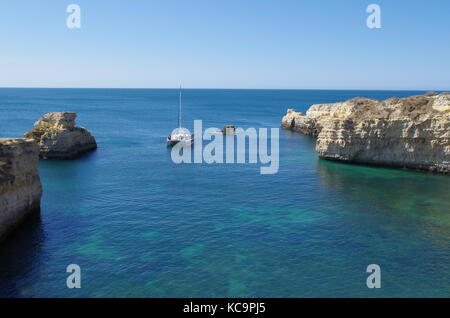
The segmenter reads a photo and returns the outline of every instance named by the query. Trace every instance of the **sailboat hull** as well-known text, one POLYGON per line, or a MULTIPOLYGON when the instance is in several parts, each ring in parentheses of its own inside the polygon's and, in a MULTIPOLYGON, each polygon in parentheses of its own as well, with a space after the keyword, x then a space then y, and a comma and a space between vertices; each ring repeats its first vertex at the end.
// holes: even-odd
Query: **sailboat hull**
POLYGON ((182 143, 184 147, 185 146, 192 145, 194 142, 194 134, 192 134, 188 137, 182 138, 178 138, 178 136, 171 136, 167 137, 167 145, 168 147, 172 147, 179 143, 182 143))

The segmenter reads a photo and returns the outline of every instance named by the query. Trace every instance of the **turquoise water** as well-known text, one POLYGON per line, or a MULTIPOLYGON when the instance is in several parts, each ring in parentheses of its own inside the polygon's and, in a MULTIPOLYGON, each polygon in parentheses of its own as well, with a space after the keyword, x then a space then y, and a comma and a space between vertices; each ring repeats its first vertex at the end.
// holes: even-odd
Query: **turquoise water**
MULTIPOLYGON (((379 297, 383 296, 450 297, 450 177, 418 172, 342 164, 317 160, 313 138, 280 130, 280 170, 276 175, 259 175, 259 165, 242 164, 238 165, 174 165, 165 144, 165 138, 177 124, 177 90, 45 89, 0 89, 0 137, 20 137, 43 113, 66 110, 78 112, 78 124, 89 128, 99 143, 99 150, 76 161, 41 161, 39 166, 44 190, 41 215, 33 218, 0 247, 0 296, 19 297, 319 297, 379 297), (370 290, 366 287, 366 266, 373 263, 380 264, 382 272, 382 289, 370 290), (66 266, 74 263, 80 265, 82 272, 82 288, 77 290, 66 288, 66 266)), ((203 119, 203 127, 223 127, 226 123, 244 127, 279 127, 281 118, 289 107, 304 112, 312 103, 335 102, 358 96, 382 99, 394 96, 403 97, 423 92, 386 91, 217 90, 184 90, 186 127, 192 128, 194 119, 203 119)))

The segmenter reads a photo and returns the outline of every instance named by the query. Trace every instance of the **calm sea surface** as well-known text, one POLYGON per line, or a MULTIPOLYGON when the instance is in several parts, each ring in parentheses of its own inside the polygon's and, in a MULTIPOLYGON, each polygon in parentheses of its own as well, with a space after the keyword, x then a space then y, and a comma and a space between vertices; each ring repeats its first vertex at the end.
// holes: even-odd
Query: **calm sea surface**
MULTIPOLYGON (((258 164, 221 165, 193 164, 174 165, 165 144, 165 138, 177 124, 177 90, 53 89, 0 89, 0 137, 21 137, 42 114, 54 111, 74 111, 78 113, 77 124, 88 127, 100 145, 96 152, 74 161, 41 161, 39 166, 44 190, 41 215, 30 220, 0 247, 0 296, 19 297, 240 297, 379 297, 383 296, 450 297, 450 177, 426 173, 326 162, 316 158, 313 138, 280 130, 280 170, 276 175, 260 175, 258 164), (366 287, 366 267, 374 262, 382 268, 382 289, 370 290, 366 287), (66 288, 66 266, 77 263, 82 269, 82 288, 75 290, 66 288)), ((313 103, 335 102, 358 96, 382 99, 393 96, 404 97, 424 92, 388 91, 225 90, 184 90, 185 126, 192 128, 194 119, 202 119, 204 127, 223 127, 226 123, 242 127, 278 127, 288 107, 304 112, 313 103)))

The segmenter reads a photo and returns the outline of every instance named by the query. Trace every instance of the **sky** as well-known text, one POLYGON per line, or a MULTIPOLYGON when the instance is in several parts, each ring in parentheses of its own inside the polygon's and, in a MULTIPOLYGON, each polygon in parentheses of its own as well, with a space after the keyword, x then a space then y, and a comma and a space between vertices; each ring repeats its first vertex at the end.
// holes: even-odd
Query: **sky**
POLYGON ((186 88, 312 89, 450 90, 450 0, 344 0, 126 0, 0 0, 0 87, 173 88, 181 85, 186 88), (69 14, 65 9, 71 4, 78 4, 81 9, 81 29, 69 29, 65 23, 69 14), (367 6, 372 3, 381 6, 381 29, 367 28, 367 6))

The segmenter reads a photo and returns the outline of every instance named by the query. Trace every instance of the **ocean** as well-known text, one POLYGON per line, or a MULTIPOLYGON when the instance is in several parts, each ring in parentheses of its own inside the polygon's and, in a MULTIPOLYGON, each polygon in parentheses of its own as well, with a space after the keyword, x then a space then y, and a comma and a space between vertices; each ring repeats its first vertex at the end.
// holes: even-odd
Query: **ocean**
MULTIPOLYGON (((56 111, 73 111, 78 113, 77 124, 88 128, 96 138, 99 149, 79 159, 66 161, 41 160, 39 166, 44 191, 40 215, 31 218, 0 246, 0 296, 5 297, 450 297, 450 177, 422 172, 346 164, 319 160, 314 150, 314 138, 280 129, 280 166, 277 174, 261 175, 256 164, 173 164, 165 139, 177 124, 178 89, 4 89, 0 92, 0 137, 20 137, 45 113, 56 111), (366 285, 368 264, 378 264, 381 269, 381 289, 369 289, 366 285), (66 267, 75 263, 81 267, 81 289, 68 289, 66 267)), ((203 119, 203 127, 222 127, 229 124, 245 128, 278 128, 288 107, 305 112, 311 104, 343 101, 357 96, 381 99, 422 94, 418 91, 259 90, 220 90, 184 89, 183 94, 183 115, 186 126, 191 129, 195 119, 203 119)))

